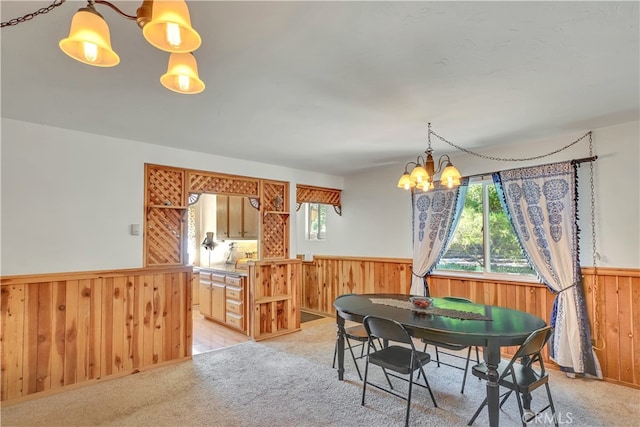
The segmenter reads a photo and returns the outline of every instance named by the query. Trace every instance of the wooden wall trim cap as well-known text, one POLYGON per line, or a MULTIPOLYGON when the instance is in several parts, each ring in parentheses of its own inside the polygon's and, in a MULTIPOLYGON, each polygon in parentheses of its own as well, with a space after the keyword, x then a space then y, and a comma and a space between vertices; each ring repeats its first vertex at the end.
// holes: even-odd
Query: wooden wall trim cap
POLYGON ((32 274, 4 276, 0 277, 2 287, 17 284, 36 283, 59 281, 78 280, 98 278, 118 277, 130 275, 156 274, 179 273, 193 273, 193 266, 159 266, 144 268, 125 269, 113 270, 104 270, 71 272, 32 274))

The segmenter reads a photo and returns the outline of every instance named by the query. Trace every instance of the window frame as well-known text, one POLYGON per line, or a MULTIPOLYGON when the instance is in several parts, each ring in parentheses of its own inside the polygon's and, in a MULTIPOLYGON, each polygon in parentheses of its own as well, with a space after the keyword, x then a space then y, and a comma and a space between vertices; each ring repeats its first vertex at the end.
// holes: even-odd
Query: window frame
POLYGON ((326 230, 327 224, 327 208, 328 204, 320 203, 305 202, 305 214, 304 212, 305 220, 305 240, 311 242, 323 242, 327 240, 326 230), (316 210, 318 214, 318 230, 316 238, 311 238, 311 222, 312 224, 311 214, 313 206, 317 206, 316 210), (320 213, 321 209, 325 211, 324 216, 324 224, 325 228, 324 237, 320 239, 320 229, 321 225, 320 218, 320 213))
MULTIPOLYGON (((483 229, 482 236, 483 240, 482 244, 483 248, 483 266, 482 271, 470 271, 439 269, 437 265, 430 274, 438 276, 496 281, 505 282, 533 283, 537 284, 541 283, 534 270, 533 274, 511 273, 505 273, 488 271, 491 263, 491 243, 489 221, 490 210, 487 208, 489 205, 489 192, 488 187, 494 184, 492 179, 485 176, 470 178, 468 185, 482 185, 482 209, 483 229)), ((526 256, 523 250, 523 256, 526 260, 526 256)))

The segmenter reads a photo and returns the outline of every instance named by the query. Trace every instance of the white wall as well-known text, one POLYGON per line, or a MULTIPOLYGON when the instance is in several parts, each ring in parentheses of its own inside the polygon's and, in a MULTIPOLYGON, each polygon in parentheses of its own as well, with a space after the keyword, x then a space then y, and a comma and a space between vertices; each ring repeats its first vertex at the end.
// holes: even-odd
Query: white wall
MULTIPOLYGON (((344 178, 302 171, 72 131, 2 118, 1 163, 1 274, 5 275, 134 268, 142 267, 142 237, 129 235, 129 224, 143 224, 144 186, 144 162, 287 181, 291 183, 291 210, 295 210, 295 183, 344 189, 342 196, 343 216, 338 216, 330 208, 328 218, 328 239, 322 243, 304 241, 303 209, 291 216, 293 228, 301 238, 292 233, 291 255, 304 254, 411 258, 411 224, 410 195, 395 186, 405 164, 390 166, 344 178)), ((601 258, 597 265, 625 268, 640 268, 640 122, 593 130, 595 153, 600 157, 595 163, 595 181, 597 204, 597 244, 601 258)), ((466 175, 588 156, 588 144, 580 143, 568 151, 546 159, 516 164, 485 160, 452 152, 453 163, 466 175)), ((575 140, 584 133, 532 141, 522 141, 522 145, 492 150, 495 155, 521 157, 549 152, 575 140)), ((592 265, 589 208, 588 164, 580 168, 581 259, 583 265, 592 265)), ((463 145, 465 141, 452 141, 463 145)))
MULTIPOLYGON (((346 177, 342 200, 343 216, 329 215, 326 242, 307 242, 302 238, 298 240, 299 253, 326 255, 396 257, 411 258, 411 213, 409 193, 395 187, 404 169, 404 164, 379 168, 362 174, 346 177)), ((594 165, 594 177, 596 208, 596 243, 600 258, 596 265, 623 268, 640 268, 640 122, 631 122, 626 124, 593 130, 594 154, 599 156, 594 165)), ((567 150, 547 158, 523 162, 502 162, 483 159, 458 152, 450 153, 453 161, 463 175, 469 175, 585 157, 589 156, 588 138, 567 150)), ((581 265, 593 266, 590 209, 589 163, 584 163, 579 170, 579 226, 581 230, 580 247, 581 265)), ((518 146, 500 147, 482 153, 505 158, 524 158, 551 152, 576 140, 585 134, 588 130, 584 132, 532 141, 522 141, 518 146)), ((298 215, 298 236, 304 236, 304 218, 302 208, 298 215)), ((465 141, 451 141, 463 146, 465 141)))
MULTIPOLYGON (((106 269, 138 268, 143 265, 143 247, 142 236, 130 236, 129 224, 143 224, 144 206, 144 163, 151 163, 286 181, 291 182, 291 210, 295 209, 295 183, 338 188, 343 188, 343 178, 269 165, 90 134, 2 118, 1 161, 1 274, 6 275, 101 270, 106 269)), ((297 253, 295 235, 290 243, 292 257, 297 253)))

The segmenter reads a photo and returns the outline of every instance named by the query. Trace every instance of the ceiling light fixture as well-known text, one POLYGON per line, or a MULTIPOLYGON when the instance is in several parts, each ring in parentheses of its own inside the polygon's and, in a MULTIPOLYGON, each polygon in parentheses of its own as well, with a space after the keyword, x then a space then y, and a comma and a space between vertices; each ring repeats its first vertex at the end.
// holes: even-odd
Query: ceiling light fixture
POLYGON ((202 92, 205 86, 198 76, 196 60, 192 53, 201 46, 201 36, 192 28, 188 8, 184 0, 171 1, 157 0, 144 0, 134 16, 126 14, 110 2, 103 0, 89 0, 87 6, 78 10, 73 17, 68 37, 61 40, 59 44, 61 50, 72 58, 89 65, 104 67, 116 66, 121 59, 111 47, 109 27, 101 14, 95 9, 95 3, 108 6, 124 18, 136 21, 147 41, 157 48, 171 53, 167 73, 160 78, 161 83, 167 88, 178 93, 191 94, 202 92))
POLYGON ((436 170, 432 153, 431 142, 431 123, 428 124, 428 149, 425 151, 426 157, 418 156, 416 162, 408 162, 405 166, 405 170, 396 187, 408 190, 415 188, 425 191, 435 188, 435 176, 441 172, 440 179, 440 184, 449 188, 460 185, 461 174, 453 165, 448 155, 443 153, 438 160, 438 165, 436 170), (413 164, 415 166, 410 173, 408 167, 413 164))

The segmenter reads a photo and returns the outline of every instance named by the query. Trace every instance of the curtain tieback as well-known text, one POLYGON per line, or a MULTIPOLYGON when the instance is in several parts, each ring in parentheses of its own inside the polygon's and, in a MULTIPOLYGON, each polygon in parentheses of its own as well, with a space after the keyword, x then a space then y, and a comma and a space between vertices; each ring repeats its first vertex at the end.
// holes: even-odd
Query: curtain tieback
POLYGON ((564 288, 557 292, 558 294, 566 291, 578 285, 581 282, 573 282, 575 283, 571 285, 565 288, 564 288))
POLYGON ((428 273, 424 275, 419 275, 414 272, 412 266, 409 266, 410 270, 412 274, 413 275, 417 277, 425 279, 428 274, 428 273))

